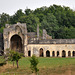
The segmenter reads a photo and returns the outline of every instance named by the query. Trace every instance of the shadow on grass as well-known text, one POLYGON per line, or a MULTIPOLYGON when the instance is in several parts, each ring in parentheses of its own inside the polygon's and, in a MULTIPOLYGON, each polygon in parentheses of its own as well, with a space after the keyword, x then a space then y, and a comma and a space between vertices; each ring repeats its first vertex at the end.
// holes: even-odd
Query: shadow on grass
POLYGON ((0 62, 0 66, 6 65, 6 62, 2 62, 1 64, 0 62))

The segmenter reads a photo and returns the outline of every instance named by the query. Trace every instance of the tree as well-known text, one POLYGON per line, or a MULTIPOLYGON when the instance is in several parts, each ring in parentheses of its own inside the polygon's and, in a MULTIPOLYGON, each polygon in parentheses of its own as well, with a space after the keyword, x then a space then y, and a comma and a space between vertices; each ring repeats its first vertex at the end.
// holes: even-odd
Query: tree
POLYGON ((37 24, 41 24, 39 22, 39 18, 34 15, 35 14, 31 14, 29 15, 25 18, 25 22, 27 25, 27 30, 30 32, 36 32, 37 24))
POLYGON ((40 8, 38 8, 34 10, 29 9, 27 8, 23 14, 22 9, 17 10, 17 11, 14 15, 10 16, 8 14, 4 13, 0 14, 0 32, 2 33, 6 23, 9 23, 10 25, 13 24, 18 23, 16 22, 26 23, 28 32, 36 32, 37 24, 39 24, 39 30, 41 33, 42 35, 42 30, 43 28, 47 30, 48 34, 52 36, 54 38, 58 38, 56 39, 61 38, 65 38, 63 39, 71 38, 75 38, 74 36, 75 32, 74 34, 75 24, 75 11, 71 9, 68 7, 63 6, 63 7, 59 5, 60 6, 53 4, 55 5, 53 5, 49 7, 44 6, 40 8), (70 30, 73 29, 72 31, 70 30), (71 33, 73 34, 70 34, 71 33))
POLYGON ((32 13, 32 10, 27 8, 26 10, 25 8, 25 14, 28 15, 32 13))
POLYGON ((13 63, 13 67, 14 65, 14 61, 16 61, 17 67, 18 69, 19 67, 18 63, 19 59, 21 59, 22 54, 16 51, 8 49, 6 49, 6 53, 5 56, 6 60, 12 61, 13 63))
POLYGON ((44 18, 41 24, 42 29, 46 29, 49 35, 50 35, 54 38, 55 37, 54 34, 59 28, 58 23, 58 21, 57 21, 55 16, 51 13, 48 13, 46 17, 45 15, 44 18))
POLYGON ((12 17, 11 15, 9 22, 10 20, 10 24, 14 24, 20 21, 19 20, 22 16, 26 15, 22 12, 22 9, 21 9, 17 10, 17 11, 12 17))
POLYGON ((5 26, 5 24, 9 22, 10 16, 8 14, 4 13, 3 12, 0 16, 0 22, 1 26, 5 26))
POLYGON ((21 54, 18 52, 11 50, 10 53, 10 58, 8 58, 12 61, 16 61, 17 67, 18 69, 19 67, 18 62, 20 58, 21 60, 21 54))
POLYGON ((33 55, 30 60, 31 66, 30 67, 32 71, 33 72, 37 75, 37 73, 39 70, 37 67, 37 66, 39 62, 35 55, 33 55))
POLYGON ((4 33, 3 32, 4 27, 1 27, 0 29, 0 33, 4 33))

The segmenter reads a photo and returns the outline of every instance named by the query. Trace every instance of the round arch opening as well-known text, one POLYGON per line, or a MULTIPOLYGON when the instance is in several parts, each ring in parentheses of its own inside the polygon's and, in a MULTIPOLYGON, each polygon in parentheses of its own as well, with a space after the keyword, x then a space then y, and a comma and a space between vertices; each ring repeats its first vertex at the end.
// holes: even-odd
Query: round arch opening
POLYGON ((68 56, 71 57, 71 51, 68 51, 68 56))
POLYGON ((46 57, 50 57, 50 51, 48 49, 46 52, 46 57))
POLYGON ((66 51, 64 49, 62 52, 62 57, 66 57, 66 51))
POLYGON ((10 40, 10 42, 11 46, 10 46, 12 50, 13 50, 23 53, 22 48, 22 40, 20 36, 18 35, 13 35, 10 40))
POLYGON ((40 48, 40 57, 43 57, 43 48, 40 48))
POLYGON ((52 51, 52 55, 54 58, 55 54, 55 51, 52 51))

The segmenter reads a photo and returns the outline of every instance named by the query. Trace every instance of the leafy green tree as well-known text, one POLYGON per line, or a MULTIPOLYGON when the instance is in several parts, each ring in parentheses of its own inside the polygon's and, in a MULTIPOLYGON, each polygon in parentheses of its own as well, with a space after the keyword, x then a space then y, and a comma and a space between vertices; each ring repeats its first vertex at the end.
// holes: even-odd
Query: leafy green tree
POLYGON ((61 38, 59 39, 65 39, 66 37, 66 31, 68 30, 67 27, 63 26, 61 26, 58 31, 55 32, 55 38, 57 39, 61 38))
POLYGON ((27 28, 29 32, 36 32, 37 24, 40 24, 39 20, 40 19, 33 14, 28 15, 25 19, 26 25, 27 23, 27 28))
POLYGON ((33 11, 32 10, 27 8, 26 10, 25 8, 25 14, 27 15, 32 14, 33 11))
POLYGON ((10 16, 8 14, 4 13, 2 13, 0 18, 0 22, 1 26, 5 26, 6 23, 9 23, 10 16))
POLYGON ((23 14, 22 9, 21 9, 17 10, 17 11, 14 15, 10 17, 10 24, 14 24, 18 22, 19 22, 20 17, 24 16, 24 12, 23 14))
POLYGON ((19 67, 19 66, 18 62, 20 58, 21 60, 22 54, 16 51, 10 49, 6 49, 6 53, 5 56, 6 60, 12 61, 13 63, 13 67, 14 65, 14 61, 16 61, 17 67, 18 69, 19 67))
POLYGON ((9 59, 12 61, 16 61, 17 67, 18 68, 19 68, 19 64, 18 63, 19 59, 21 59, 21 54, 18 52, 12 50, 10 51, 10 55, 9 59))
POLYGON ((66 33, 66 38, 70 39, 73 38, 74 40, 75 36, 75 29, 72 25, 70 28, 65 29, 66 33))
POLYGON ((47 16, 45 16, 41 24, 43 25, 41 25, 42 29, 46 29, 49 35, 52 35, 54 39, 54 32, 56 32, 59 27, 58 25, 58 21, 57 21, 55 16, 51 13, 48 13, 47 16))
POLYGON ((1 27, 0 29, 0 33, 4 33, 3 32, 4 27, 1 27))
POLYGON ((53 5, 49 7, 44 6, 40 8, 38 8, 34 10, 29 9, 27 8, 23 14, 22 9, 17 10, 17 11, 14 15, 10 16, 9 14, 4 13, 0 14, 0 32, 2 33, 6 23, 13 24, 18 23, 16 22, 26 23, 27 25, 28 32, 36 32, 37 24, 39 24, 40 29, 39 29, 42 35, 42 30, 43 28, 47 30, 47 33, 53 37, 54 38, 58 38, 56 39, 61 38, 66 38, 64 39, 71 38, 75 38, 74 36, 75 32, 74 34, 75 24, 75 11, 71 9, 68 7, 57 5, 53 4, 55 5, 53 5))
POLYGON ((39 62, 35 55, 33 55, 30 60, 31 66, 30 67, 33 73, 34 72, 36 75, 39 70, 37 67, 37 66, 39 62))
POLYGON ((14 68, 14 63, 15 59, 13 57, 15 53, 15 52, 11 50, 10 52, 9 50, 9 61, 13 62, 13 66, 14 68))

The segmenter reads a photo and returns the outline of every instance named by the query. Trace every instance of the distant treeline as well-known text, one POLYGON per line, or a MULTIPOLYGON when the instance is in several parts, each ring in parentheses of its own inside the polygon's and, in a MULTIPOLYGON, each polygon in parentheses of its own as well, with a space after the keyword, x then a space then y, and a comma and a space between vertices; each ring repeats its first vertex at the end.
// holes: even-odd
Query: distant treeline
POLYGON ((61 38, 64 39, 75 38, 75 11, 74 11, 68 7, 62 6, 64 7, 56 5, 53 5, 49 7, 43 6, 45 7, 38 8, 34 10, 28 9, 30 8, 25 9, 25 12, 22 12, 22 9, 17 10, 17 12, 12 16, 8 15, 10 14, 4 13, 0 14, 0 32, 3 32, 3 30, 5 26, 5 24, 16 24, 18 22, 22 23, 26 23, 27 25, 28 32, 36 32, 37 24, 39 24, 40 30, 40 36, 42 33, 42 29, 46 29, 47 33, 52 36, 52 37, 57 39, 61 38))

